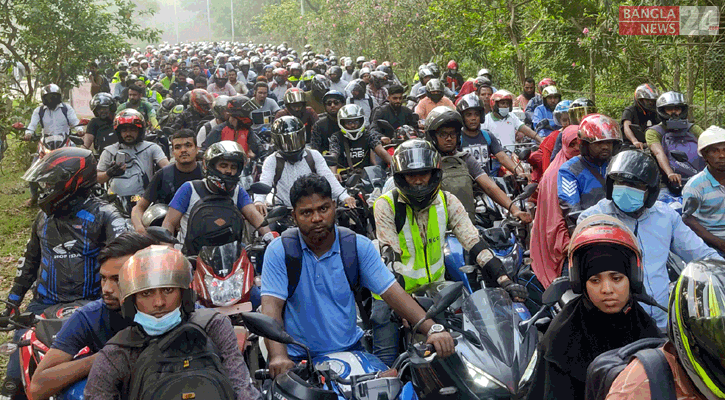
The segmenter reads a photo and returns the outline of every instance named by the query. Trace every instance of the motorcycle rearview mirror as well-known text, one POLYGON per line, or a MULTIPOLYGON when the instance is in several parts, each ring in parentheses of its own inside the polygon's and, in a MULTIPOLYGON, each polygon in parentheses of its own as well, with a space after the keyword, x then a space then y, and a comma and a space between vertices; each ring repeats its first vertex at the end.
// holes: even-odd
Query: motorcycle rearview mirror
POLYGON ((517 196, 514 200, 514 202, 522 200, 530 197, 538 187, 538 183, 533 182, 527 185, 524 189, 522 193, 517 196))
POLYGON ((649 295, 645 293, 639 293, 641 294, 636 294, 634 295, 634 299, 642 303, 658 308, 663 311, 667 313, 668 311, 667 307, 665 307, 659 304, 654 298, 649 295))
POLYGON ((146 229, 146 233, 153 238, 160 242, 164 243, 179 244, 178 240, 174 237, 168 229, 162 227, 156 226, 151 226, 146 229))
POLYGON ((257 182, 253 184, 252 184, 248 190, 246 191, 251 194, 256 194, 265 195, 271 192, 272 191, 272 187, 268 185, 261 182, 257 182))
POLYGON ((252 333, 283 344, 295 344, 296 342, 284 329, 282 325, 276 320, 264 314, 255 312, 242 312, 241 317, 246 328, 252 333))
POLYGON ((395 131, 395 128, 387 121, 382 119, 378 119, 377 122, 378 126, 380 126, 386 130, 386 131, 393 132, 395 131))
POLYGON ((669 152, 671 155, 676 161, 684 163, 688 163, 689 161, 687 154, 685 152, 674 150, 673 150, 669 152))
POLYGON ((542 296, 542 303, 548 306, 555 304, 571 287, 570 280, 566 277, 559 277, 554 280, 551 284, 545 291, 542 296))
POLYGON ((517 153, 517 157, 522 161, 527 161, 532 152, 531 149, 527 148, 527 149, 522 150, 517 153))
POLYGON ((682 217, 687 217, 692 216, 697 209, 699 208, 700 204, 700 200, 694 197, 688 197, 685 201, 682 211, 682 217))
POLYGON ((412 332, 416 332, 420 325, 426 320, 435 316, 455 302, 461 296, 464 283, 462 282, 457 282, 447 286, 438 293, 439 297, 433 305, 433 306, 428 309, 424 318, 422 319, 413 327, 412 332))
POLYGON ((357 185, 362 179, 360 175, 356 173, 357 174, 353 174, 347 179, 346 184, 347 187, 353 187, 357 185))
POLYGON ((278 206, 274 208, 266 215, 268 219, 284 217, 284 216, 288 215, 289 211, 289 209, 285 206, 278 206))

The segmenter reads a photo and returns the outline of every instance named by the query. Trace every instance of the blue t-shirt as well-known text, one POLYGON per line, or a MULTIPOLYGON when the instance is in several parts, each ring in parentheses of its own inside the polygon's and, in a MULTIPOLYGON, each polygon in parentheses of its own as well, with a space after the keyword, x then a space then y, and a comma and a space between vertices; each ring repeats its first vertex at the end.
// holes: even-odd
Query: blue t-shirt
MULTIPOLYGON (((191 182, 184 182, 174 196, 169 206, 175 209, 183 214, 189 211, 189 206, 192 195, 192 189, 191 182)), ((245 190, 238 185, 236 189, 240 191, 237 200, 237 205, 240 210, 247 205, 252 204, 251 198, 245 190)))
POLYGON ((118 332, 129 326, 119 311, 115 311, 108 309, 103 300, 99 299, 90 303, 75 311, 63 325, 52 344, 52 348, 60 350, 70 355, 75 355, 87 345, 92 353, 96 353, 118 332))
MULTIPOLYGON (((280 238, 275 239, 268 247, 265 253, 262 275, 262 296, 272 296, 286 301, 284 316, 285 329, 293 338, 309 347, 313 357, 319 355, 348 349, 357 343, 363 336, 363 331, 358 327, 355 300, 345 273, 340 253, 339 234, 336 229, 336 239, 329 251, 318 258, 300 236, 302 252, 302 269, 299 282, 292 298, 288 300, 288 280, 283 243, 280 238)), ((357 234, 357 253, 360 272, 361 285, 378 294, 384 293, 395 281, 394 277, 384 264, 378 252, 370 240, 357 234)), ((288 354, 292 357, 304 356, 302 349, 296 346, 288 346, 288 354)))

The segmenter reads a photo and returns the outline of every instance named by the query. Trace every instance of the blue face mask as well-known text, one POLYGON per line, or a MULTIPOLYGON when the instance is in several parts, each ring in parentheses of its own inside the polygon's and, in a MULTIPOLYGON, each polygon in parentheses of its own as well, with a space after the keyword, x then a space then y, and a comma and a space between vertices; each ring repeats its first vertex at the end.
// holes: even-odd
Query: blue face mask
POLYGON ((135 313, 134 321, 143 327, 144 331, 151 336, 157 336, 162 335, 181 323, 181 316, 180 307, 170 312, 160 318, 157 318, 151 315, 138 311, 135 313))
POLYGON ((644 206, 645 190, 638 189, 623 185, 613 185, 612 199, 619 209, 625 212, 635 212, 644 206))

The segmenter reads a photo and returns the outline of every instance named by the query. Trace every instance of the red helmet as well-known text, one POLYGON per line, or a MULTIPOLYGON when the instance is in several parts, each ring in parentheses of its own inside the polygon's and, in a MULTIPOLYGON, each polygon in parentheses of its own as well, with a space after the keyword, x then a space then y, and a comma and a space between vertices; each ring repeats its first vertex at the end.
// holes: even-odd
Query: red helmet
POLYGON ((447 69, 452 70, 456 70, 458 69, 458 65, 455 60, 450 60, 447 65, 447 69))
POLYGON ((145 126, 145 121, 143 115, 138 111, 134 109, 124 109, 115 116, 113 126, 115 131, 119 133, 120 128, 124 125, 132 125, 138 127, 140 135, 144 132, 145 126))
POLYGON ((572 291, 578 294, 583 293, 586 274, 584 270, 585 266, 581 265, 581 256, 594 245, 606 245, 619 247, 630 256, 630 262, 626 269, 632 293, 638 294, 643 292, 643 285, 644 273, 641 254, 637 239, 627 226, 618 219, 604 214, 596 214, 587 218, 577 225, 572 235, 569 247, 569 275, 572 291))
POLYGON ((195 110, 201 115, 204 116, 209 114, 211 110, 212 106, 214 102, 214 97, 210 93, 203 89, 195 89, 191 91, 190 99, 190 103, 195 110))
POLYGON ((556 85, 556 83, 553 79, 549 78, 544 78, 538 83, 538 87, 540 91, 545 87, 548 86, 552 85, 556 85))
POLYGON ((501 89, 492 94, 490 98, 490 107, 495 110, 497 107, 496 103, 499 101, 507 99, 510 100, 512 105, 513 105, 514 97, 512 93, 506 90, 501 89))
POLYGON ((619 123, 610 117, 602 114, 589 114, 580 121, 578 135, 580 141, 584 141, 589 143, 593 143, 601 141, 613 141, 622 142, 622 136, 619 123))

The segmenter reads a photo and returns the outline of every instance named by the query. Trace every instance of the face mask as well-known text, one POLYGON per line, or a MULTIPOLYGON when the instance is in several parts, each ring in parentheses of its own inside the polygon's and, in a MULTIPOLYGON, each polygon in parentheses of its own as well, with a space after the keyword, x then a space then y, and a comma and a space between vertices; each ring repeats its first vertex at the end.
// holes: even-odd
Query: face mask
POLYGON ((430 99, 435 103, 437 103, 443 98, 443 94, 429 94, 430 99))
POLYGON ((622 185, 613 185, 612 199, 617 207, 622 211, 631 213, 640 209, 644 206, 645 190, 642 190, 622 185))
POLYGON ((685 119, 670 119, 666 121, 666 126, 668 130, 677 130, 686 129, 688 126, 688 121, 685 119))
POLYGON ((151 315, 138 311, 135 313, 134 321, 143 327, 144 331, 151 336, 159 336, 169 331, 180 323, 181 323, 181 316, 180 307, 168 313, 160 318, 157 318, 151 315))
POLYGON ((510 110, 508 109, 510 108, 499 108, 498 111, 499 115, 504 118, 508 116, 510 110))

